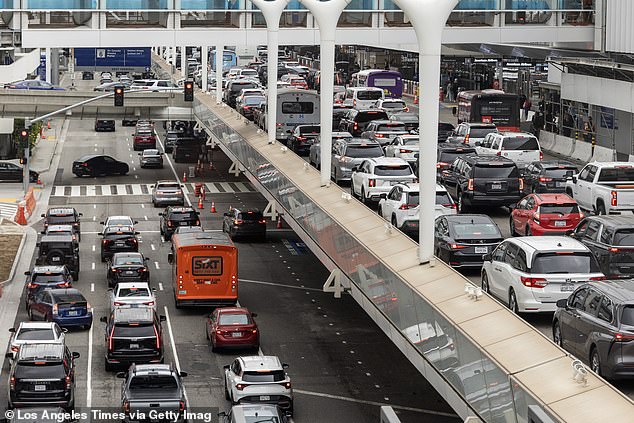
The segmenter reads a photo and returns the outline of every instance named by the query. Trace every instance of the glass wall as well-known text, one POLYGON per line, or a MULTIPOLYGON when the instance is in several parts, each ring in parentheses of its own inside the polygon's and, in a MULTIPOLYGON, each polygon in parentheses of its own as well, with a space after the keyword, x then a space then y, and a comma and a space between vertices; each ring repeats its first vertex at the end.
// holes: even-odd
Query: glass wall
POLYGON ((180 15, 181 27, 227 27, 240 28, 240 17, 244 8, 243 4, 238 0, 181 0, 181 10, 188 10, 192 12, 180 15), (205 10, 217 10, 213 12, 205 12, 205 10))
MULTIPOLYGON (((28 9, 43 10, 47 9, 56 10, 66 10, 89 9, 97 9, 97 0, 27 0, 28 9)), ((14 0, 0 0, 1 3, 3 1, 7 4, 12 4, 14 0)))
POLYGON ((173 2, 166 0, 105 0, 107 10, 168 10, 168 4, 171 4, 173 2))
MULTIPOLYGON (((283 13, 280 20, 280 28, 301 27, 307 27, 307 18, 308 12, 301 3, 296 0, 291 0, 283 13), (300 13, 299 10, 303 10, 300 13)), ((264 17, 259 11, 255 13, 253 13, 252 26, 258 28, 266 28, 266 23, 264 17)), ((259 10, 253 3, 251 6, 253 10, 259 10)))

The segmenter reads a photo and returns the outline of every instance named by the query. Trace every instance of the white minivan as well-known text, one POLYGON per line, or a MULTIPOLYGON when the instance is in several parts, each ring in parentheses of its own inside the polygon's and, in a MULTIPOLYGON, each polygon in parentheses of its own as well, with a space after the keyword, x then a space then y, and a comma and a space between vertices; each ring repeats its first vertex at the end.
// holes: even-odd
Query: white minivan
POLYGON ((375 108, 378 101, 384 99, 385 95, 382 89, 374 87, 350 87, 352 88, 347 88, 343 103, 344 107, 351 107, 360 110, 375 108))
POLYGON ((482 142, 476 142, 476 153, 479 155, 494 155, 506 157, 512 160, 517 164, 518 168, 524 168, 534 162, 542 160, 543 156, 538 139, 533 135, 529 133, 513 132, 503 132, 501 133, 489 133, 482 142))

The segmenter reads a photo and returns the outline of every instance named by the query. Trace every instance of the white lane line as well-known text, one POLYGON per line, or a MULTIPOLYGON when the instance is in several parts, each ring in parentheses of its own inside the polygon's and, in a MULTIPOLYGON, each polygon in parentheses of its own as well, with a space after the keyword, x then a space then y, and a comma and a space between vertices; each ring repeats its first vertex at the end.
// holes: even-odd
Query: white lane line
POLYGON ((138 175, 135 174, 134 177, 136 179, 138 179, 138 175))
POLYGON ((312 396, 339 400, 356 403, 381 407, 382 406, 390 406, 395 409, 426 414, 448 417, 452 417, 457 418, 457 415, 453 413, 449 413, 433 410, 416 408, 412 407, 395 405, 395 404, 382 403, 374 401, 364 400, 341 396, 298 389, 292 389, 296 393, 312 396))
POLYGON ((160 292, 161 291, 165 290, 164 289, 163 284, 159 282, 158 284, 160 292))
POLYGON ((160 267, 158 262, 156 260, 154 263, 157 270, 160 270, 160 267))
POLYGON ((150 246, 152 250, 153 251, 157 250, 156 249, 154 244, 150 244, 150 246))
POLYGON ((149 220, 147 219, 149 218, 145 215, 143 216, 145 221, 149 220))
POLYGON ((89 409, 92 404, 92 366, 93 344, 93 330, 94 324, 92 324, 89 330, 88 334, 89 338, 88 343, 88 354, 87 365, 88 367, 86 385, 87 383, 86 390, 86 405, 89 409))
MULTIPOLYGON (((169 156, 170 155, 165 155, 167 156, 167 160, 170 167, 171 168, 176 179, 179 183, 182 183, 179 177, 169 156)), ((156 133, 156 138, 158 142, 161 146, 162 150, 165 151, 164 146, 159 135, 157 134, 156 133)), ((188 195, 185 195, 185 199, 190 207, 192 207, 192 204, 188 196, 188 195)), ((183 192, 187 194, 187 190, 184 186, 183 192)))
POLYGON ((92 270, 95 270, 95 264, 93 261, 91 265, 92 270))
MULTIPOLYGON (((143 195, 141 188, 142 187, 138 184, 131 184, 132 191, 132 195, 143 195)), ((137 176, 139 175, 134 175, 137 176)))
POLYGON ((94 292, 95 287, 93 282, 92 284, 91 282, 91 292, 94 292))
POLYGON ((141 204, 141 208, 145 208, 145 204, 141 204))
POLYGON ((93 209, 96 209, 97 208, 96 204, 93 204, 93 209))
POLYGON ((94 221, 96 221, 96 216, 93 216, 92 219, 94 221))
POLYGON ((136 167, 133 167, 133 171, 136 171, 136 167))
POLYGON ((246 279, 238 278, 239 282, 251 283, 255 284, 273 286, 287 288, 304 290, 307 291, 324 292, 322 289, 306 287, 295 286, 286 284, 275 283, 271 282, 261 281, 246 279))
POLYGON ((92 251, 95 252, 96 251, 96 247, 94 244, 92 247, 92 251))
MULTIPOLYGON (((174 364, 180 373, 181 369, 180 363, 175 344, 169 313, 167 306, 164 306, 164 311, 168 328, 169 338, 170 336, 170 342, 174 359, 174 364)), ((184 393, 187 403, 189 403, 186 391, 184 385, 183 387, 184 393)))

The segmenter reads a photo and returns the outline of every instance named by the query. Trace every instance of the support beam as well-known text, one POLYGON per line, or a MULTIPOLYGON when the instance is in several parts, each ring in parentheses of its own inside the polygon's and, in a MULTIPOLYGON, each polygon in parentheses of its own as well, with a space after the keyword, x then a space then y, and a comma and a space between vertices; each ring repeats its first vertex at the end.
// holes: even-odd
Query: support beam
POLYGON ((45 75, 46 81, 50 83, 51 81, 51 48, 47 47, 45 50, 45 58, 46 62, 45 75))
POLYGON ((183 78, 187 79, 188 75, 187 63, 186 46, 182 46, 181 49, 181 73, 183 77, 183 78))
POLYGON ((224 45, 216 45, 215 61, 215 65, 216 93, 216 101, 218 105, 222 102, 223 88, 222 90, 223 80, 223 69, 224 45))
POLYGON ((202 80, 202 89, 206 94, 208 87, 208 73, 209 75, 208 66, 208 57, 209 49, 207 45, 203 45, 201 48, 201 64, 202 72, 201 76, 202 80))

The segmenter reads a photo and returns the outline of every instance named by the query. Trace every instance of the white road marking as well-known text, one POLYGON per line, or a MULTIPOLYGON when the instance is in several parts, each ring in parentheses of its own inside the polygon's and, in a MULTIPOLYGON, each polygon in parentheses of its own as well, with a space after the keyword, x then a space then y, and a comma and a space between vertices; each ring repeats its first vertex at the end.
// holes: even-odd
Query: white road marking
POLYGON ((138 179, 138 175, 135 174, 134 177, 136 179, 138 179))
POLYGON ((94 292, 95 287, 93 282, 92 284, 91 282, 91 292, 94 292))
POLYGON ((92 366, 93 344, 93 331, 94 323, 90 327, 88 334, 89 338, 88 343, 88 349, 87 368, 88 366, 86 385, 86 406, 91 408, 92 402, 92 366))
MULTIPOLYGON (((141 186, 138 184, 132 184, 131 186, 133 195, 143 195, 142 193, 141 186)), ((138 177, 138 175, 134 175, 137 177, 138 177)))
POLYGON ((95 264, 93 261, 91 265, 92 270, 95 270, 95 264))
POLYGON ((94 244, 92 247, 92 251, 95 252, 96 251, 96 247, 94 244))
POLYGON ((110 185, 102 185, 102 196, 108 196, 112 195, 110 185))
POLYGON ((145 204, 141 204, 141 208, 145 208, 145 204))
POLYGON ((94 221, 96 221, 96 216, 93 216, 92 219, 94 221))
POLYGON ((150 244, 150 246, 153 252, 154 250, 155 252, 155 248, 156 249, 154 244, 150 244))
POLYGON ((99 145, 96 143, 95 142, 94 147, 97 147, 99 145))
POLYGON ((157 270, 160 270, 160 267, 158 262, 156 260, 154 263, 157 270))
MULTIPOLYGON (((96 207, 96 204, 93 204, 93 209, 96 209, 97 205, 96 207)), ((93 215, 93 217, 94 217, 94 216, 93 215)))
POLYGON ((136 171, 136 167, 133 167, 133 171, 136 171))
POLYGON ((80 195, 80 186, 72 186, 71 189, 71 197, 75 197, 80 195))
POLYGON ((144 221, 145 219, 147 222, 148 218, 145 214, 143 217, 144 217, 144 221))
POLYGON ((158 285, 160 291, 163 291, 164 289, 163 284, 159 282, 158 285))
POLYGON ((299 289, 307 291, 323 292, 323 290, 322 289, 314 288, 302 287, 284 284, 275 283, 271 282, 261 281, 246 279, 241 279, 240 277, 239 282, 243 282, 256 284, 274 286, 295 289, 299 289))
MULTIPOLYGON (((164 311, 168 328, 168 332, 174 360, 176 367, 179 372, 181 371, 181 367, 174 340, 173 334, 169 312, 167 306, 164 306, 164 311)), ((185 387, 183 387, 185 398, 188 404, 189 403, 185 387)))
MULTIPOLYGON (((167 157, 167 161, 169 165, 172 170, 175 177, 178 182, 181 183, 181 181, 177 173, 169 156, 168 154, 167 157)), ((188 206, 192 207, 192 204, 188 196, 188 192, 186 186, 183 186, 183 191, 186 195, 185 194, 185 199, 188 204, 188 206)), ((156 134, 156 138, 158 142, 161 146, 162 150, 165 151, 164 146, 158 134, 156 134)))

